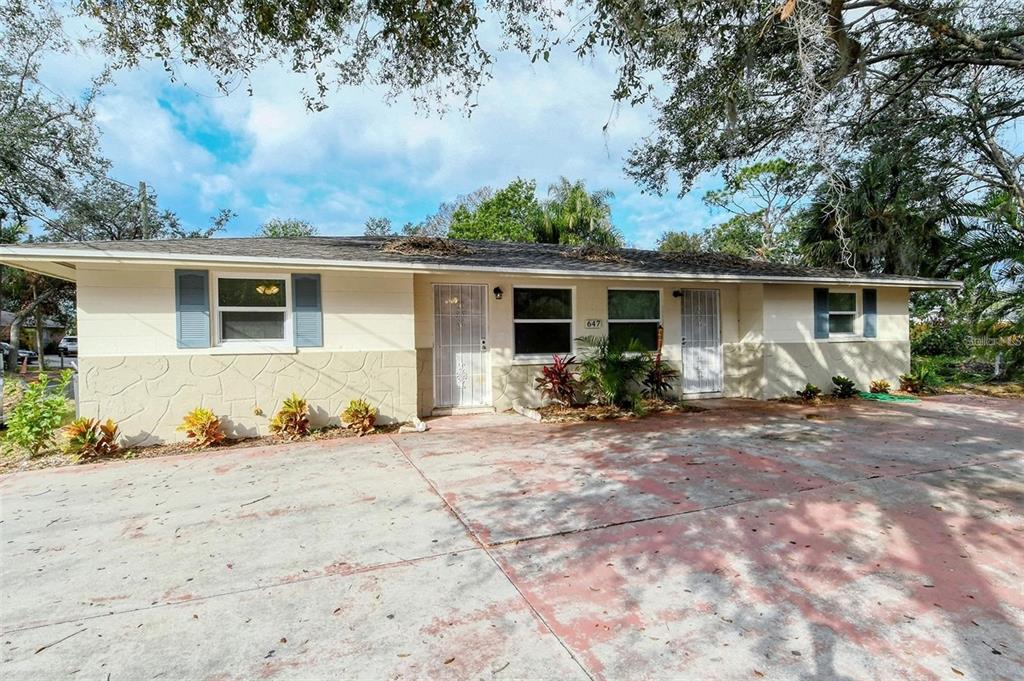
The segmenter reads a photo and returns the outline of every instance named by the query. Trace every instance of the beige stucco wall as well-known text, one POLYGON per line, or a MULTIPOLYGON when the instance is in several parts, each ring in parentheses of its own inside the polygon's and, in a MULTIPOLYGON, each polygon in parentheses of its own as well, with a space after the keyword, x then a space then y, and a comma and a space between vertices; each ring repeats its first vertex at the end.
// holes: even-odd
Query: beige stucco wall
MULTIPOLYGON (((81 415, 115 419, 133 443, 182 438, 174 429, 186 412, 195 406, 207 406, 223 417, 232 436, 265 434, 267 423, 284 398, 293 391, 309 399, 314 425, 337 424, 340 411, 353 399, 364 398, 379 408, 381 422, 405 421, 415 416, 417 396, 413 314, 413 278, 411 274, 321 271, 324 347, 276 349, 272 352, 241 348, 178 349, 176 343, 174 268, 151 269, 127 268, 81 270, 78 276, 78 305, 80 385, 79 394, 81 415)), ((211 270, 211 296, 217 270, 211 270)), ((265 269, 256 274, 274 273, 265 269)))
MULTIPOLYGON (((764 337, 766 341, 780 343, 803 342, 814 342, 813 295, 813 285, 765 284, 763 301, 764 311, 764 337)), ((909 340, 909 294, 907 288, 877 288, 877 341, 909 340)), ((862 287, 830 287, 829 291, 851 291, 857 294, 858 312, 861 312, 862 298, 862 287)), ((862 316, 858 314, 855 324, 855 332, 859 335, 862 331, 862 316)))
POLYGON ((206 406, 221 414, 233 435, 265 433, 267 421, 287 395, 294 391, 310 399, 316 424, 336 423, 338 413, 353 398, 364 397, 379 407, 383 421, 407 420, 417 413, 428 416, 433 408, 433 283, 477 283, 486 286, 491 392, 495 409, 541 403, 533 383, 544 360, 513 357, 512 289, 516 286, 571 286, 574 290, 574 337, 607 334, 607 288, 659 289, 665 337, 664 358, 681 370, 681 309, 671 292, 678 288, 714 288, 720 291, 725 395, 767 398, 790 393, 810 380, 827 389, 832 375, 843 372, 864 386, 874 378, 893 380, 909 366, 907 289, 878 288, 878 339, 813 339, 813 285, 701 283, 669 281, 588 280, 491 274, 427 274, 321 271, 325 347, 267 351, 219 348, 184 350, 176 348, 173 267, 143 269, 143 266, 79 270, 78 311, 81 377, 79 394, 82 414, 121 421, 123 431, 135 441, 181 438, 174 428, 191 407, 206 406), (586 329, 587 319, 601 320, 600 329, 586 329), (494 299, 493 288, 503 288, 503 300, 494 299))
MULTIPOLYGON (((80 269, 77 282, 79 348, 81 357, 171 354, 213 354, 236 352, 229 349, 182 350, 176 347, 176 331, 174 268, 150 269, 123 267, 116 269, 80 269)), ((358 351, 388 351, 413 349, 413 275, 405 273, 377 273, 321 271, 322 300, 324 317, 324 347, 315 350, 358 351)), ((286 276, 291 273, 262 270, 253 273, 286 276)), ((227 268, 210 271, 212 296, 216 271, 232 272, 227 268)))
POLYGON ((848 290, 857 292, 858 313, 855 323, 856 336, 815 340, 813 326, 813 286, 765 284, 764 289, 764 398, 790 395, 810 381, 827 392, 831 389, 831 377, 840 373, 852 379, 864 390, 873 379, 886 379, 896 386, 899 374, 910 370, 909 322, 909 291, 905 288, 877 288, 877 338, 865 339, 859 336, 863 329, 861 287, 833 287, 829 290, 848 290))
MULTIPOLYGON (((748 327, 759 327, 761 323, 760 305, 752 320, 748 301, 741 316, 741 286, 734 284, 691 283, 666 281, 646 282, 605 279, 576 279, 503 275, 422 274, 415 277, 415 335, 419 366, 420 415, 429 415, 433 408, 433 284, 484 284, 487 292, 489 345, 493 406, 500 411, 516 404, 535 406, 541 403, 541 396, 533 387, 544 360, 514 358, 512 295, 513 287, 572 287, 574 291, 574 320, 573 337, 607 334, 607 288, 655 289, 660 291, 662 323, 665 329, 664 358, 681 370, 681 302, 671 294, 677 288, 716 288, 720 290, 721 332, 726 363, 723 392, 728 395, 748 395, 760 386, 761 368, 758 347, 753 337, 740 337, 741 318, 748 327), (600 329, 586 329, 587 319, 602 320, 600 329), (502 300, 496 300, 493 294, 494 287, 501 287, 504 293, 502 300)), ((759 294, 760 285, 746 285, 759 294)))
MULTIPOLYGON (((878 288, 877 339, 813 339, 813 285, 727 284, 679 282, 625 283, 620 280, 569 280, 564 278, 469 275, 417 275, 415 279, 415 333, 418 361, 419 412, 427 416, 433 408, 433 296, 433 283, 475 283, 485 285, 488 293, 489 348, 493 404, 499 411, 515 404, 538 405, 541 399, 533 385, 542 362, 535 360, 517 360, 513 355, 512 286, 572 286, 574 290, 574 336, 607 333, 607 288, 612 287, 656 288, 661 291, 662 321, 665 328, 664 357, 681 369, 681 311, 678 299, 671 297, 676 288, 718 288, 720 293, 724 370, 723 395, 762 399, 790 394, 810 380, 828 390, 831 376, 842 372, 866 388, 870 381, 882 377, 896 384, 899 374, 909 369, 909 339, 908 292, 906 288, 878 288), (602 327, 597 331, 585 329, 586 319, 601 319, 602 327), (499 302, 490 292, 499 285, 505 294, 499 302)), ((859 334, 863 327, 859 314, 855 325, 859 334)))
POLYGON ((759 399, 764 395, 764 284, 738 284, 736 292, 737 337, 735 343, 723 343, 723 356, 725 376, 723 385, 725 396, 749 397, 759 399))

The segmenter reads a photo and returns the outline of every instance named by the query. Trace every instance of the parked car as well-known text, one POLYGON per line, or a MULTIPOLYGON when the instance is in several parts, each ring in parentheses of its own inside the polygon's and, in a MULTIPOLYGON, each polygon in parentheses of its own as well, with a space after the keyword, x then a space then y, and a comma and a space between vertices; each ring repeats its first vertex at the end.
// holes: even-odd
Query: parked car
MULTIPOLYGON (((19 365, 23 363, 27 357, 28 363, 33 364, 38 362, 38 354, 34 351, 23 348, 22 347, 18 352, 17 362, 19 365)), ((4 355, 6 361, 13 349, 9 343, 4 342, 0 342, 0 350, 4 355)), ((8 367, 12 369, 15 367, 8 367)))
POLYGON ((66 336, 59 342, 57 350, 58 354, 62 356, 77 356, 77 336, 66 336))

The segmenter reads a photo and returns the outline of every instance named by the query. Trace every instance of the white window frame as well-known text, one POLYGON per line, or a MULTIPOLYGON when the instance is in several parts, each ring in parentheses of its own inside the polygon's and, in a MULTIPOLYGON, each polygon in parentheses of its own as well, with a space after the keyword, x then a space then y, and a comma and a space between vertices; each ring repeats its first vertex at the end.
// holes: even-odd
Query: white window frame
POLYGON ((861 337, 862 333, 861 314, 861 297, 859 289, 848 287, 832 288, 827 289, 829 296, 828 303, 829 333, 829 337, 842 339, 857 338, 861 337), (855 303, 853 311, 840 311, 832 312, 830 304, 830 297, 832 293, 847 294, 853 294, 855 303), (833 314, 853 317, 852 332, 833 332, 831 329, 831 319, 833 314))
POLYGON ((287 273, 263 272, 211 272, 214 281, 212 306, 213 316, 215 345, 219 347, 238 349, 250 348, 257 349, 290 349, 294 347, 293 335, 291 275, 287 273), (284 307, 232 306, 221 307, 219 303, 219 283, 221 279, 270 279, 283 281, 286 301, 284 307), (221 337, 222 331, 221 311, 240 312, 276 312, 284 310, 283 326, 283 339, 225 339, 221 337))
MULTIPOLYGON (((657 323, 658 327, 663 328, 663 318, 664 310, 663 289, 659 288, 623 287, 608 287, 605 294, 606 311, 607 335, 610 339, 611 331, 611 325, 614 323, 657 323), (612 320, 610 316, 610 308, 608 302, 608 294, 612 291, 637 291, 658 292, 658 297, 659 317, 656 319, 618 319, 612 320)), ((655 349, 649 352, 656 352, 655 349)))
POLYGON ((565 323, 570 323, 570 348, 565 354, 576 355, 576 326, 575 319, 577 315, 577 292, 575 286, 563 286, 540 284, 513 284, 512 289, 512 322, 513 326, 512 333, 513 357, 514 362, 529 364, 536 363, 549 364, 554 353, 537 353, 519 354, 515 346, 515 325, 522 323, 538 323, 542 324, 565 323), (515 293, 516 289, 567 290, 571 291, 571 311, 572 317, 568 319, 526 319, 520 320, 515 317, 515 293))

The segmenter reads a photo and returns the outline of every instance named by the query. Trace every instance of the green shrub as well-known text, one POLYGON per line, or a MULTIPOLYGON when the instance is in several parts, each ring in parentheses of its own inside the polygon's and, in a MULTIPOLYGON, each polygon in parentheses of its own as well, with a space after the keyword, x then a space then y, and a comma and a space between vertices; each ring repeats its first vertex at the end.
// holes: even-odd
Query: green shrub
POLYGON ((878 394, 889 394, 891 387, 891 385, 889 381, 881 379, 871 381, 869 389, 871 393, 878 394))
POLYGON ((610 344, 607 337, 599 336, 588 336, 577 339, 586 349, 586 354, 581 363, 579 378, 584 391, 600 404, 631 407, 639 398, 638 384, 645 377, 651 366, 651 357, 635 339, 624 347, 610 344))
POLYGON ((185 432, 190 441, 190 445, 195 448, 200 449, 216 445, 222 442, 226 437, 219 419, 212 410, 201 407, 197 407, 186 414, 177 430, 185 432))
POLYGON ((348 406, 341 415, 342 422, 349 428, 357 431, 358 435, 362 436, 373 432, 375 426, 377 415, 377 410, 366 401, 361 399, 351 400, 348 406))
POLYGON ((900 375, 899 379, 900 383, 900 390, 904 392, 918 394, 935 392, 942 384, 942 380, 938 375, 933 368, 926 364, 916 363, 909 373, 900 375))
POLYGON ((841 399, 848 399, 857 395, 857 389, 853 380, 841 375, 837 375, 831 379, 834 386, 832 390, 832 395, 841 399))
POLYGON ((37 380, 27 385, 20 400, 15 406, 7 418, 8 429, 6 439, 34 456, 54 444, 55 434, 71 411, 66 395, 67 389, 72 379, 73 373, 70 369, 62 372, 58 383, 50 389, 49 378, 46 374, 41 374, 37 380))
POLYGON ((645 417, 649 412, 649 408, 642 398, 637 395, 630 406, 630 410, 633 415, 637 417, 645 417))
POLYGON ((76 462, 83 459, 98 458, 115 454, 121 449, 118 443, 119 432, 117 424, 109 418, 104 422, 91 418, 82 417, 74 420, 64 428, 66 439, 64 449, 65 453, 71 455, 76 462))
POLYGON ((969 342, 970 338, 970 329, 962 324, 954 324, 940 320, 941 321, 917 323, 911 329, 911 353, 915 356, 933 356, 946 355, 960 357, 969 355, 971 350, 969 342))
POLYGON ((306 400, 294 393, 284 401, 281 408, 270 421, 270 430, 274 433, 294 440, 308 435, 310 431, 309 416, 309 408, 306 400))
POLYGON ((644 388, 642 393, 645 397, 663 400, 671 394, 674 382, 678 380, 680 372, 667 362, 656 356, 651 362, 650 367, 642 381, 644 388))
POLYGON ((813 401, 819 398, 822 392, 822 390, 817 386, 808 382, 803 389, 795 391, 797 396, 804 401, 809 402, 813 401))

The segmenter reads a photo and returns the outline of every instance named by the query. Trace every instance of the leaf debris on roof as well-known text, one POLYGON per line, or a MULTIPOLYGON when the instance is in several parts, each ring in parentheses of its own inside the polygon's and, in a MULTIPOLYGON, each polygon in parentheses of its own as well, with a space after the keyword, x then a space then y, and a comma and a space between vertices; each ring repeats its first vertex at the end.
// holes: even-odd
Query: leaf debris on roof
POLYGON ((437 255, 441 256, 452 255, 466 255, 470 254, 470 249, 462 244, 445 238, 419 235, 403 237, 390 240, 381 245, 380 250, 384 252, 408 255, 437 255))
POLYGON ((592 262, 623 263, 627 262, 626 258, 615 249, 607 247, 595 245, 584 245, 565 250, 561 253, 564 257, 584 260, 592 262))

